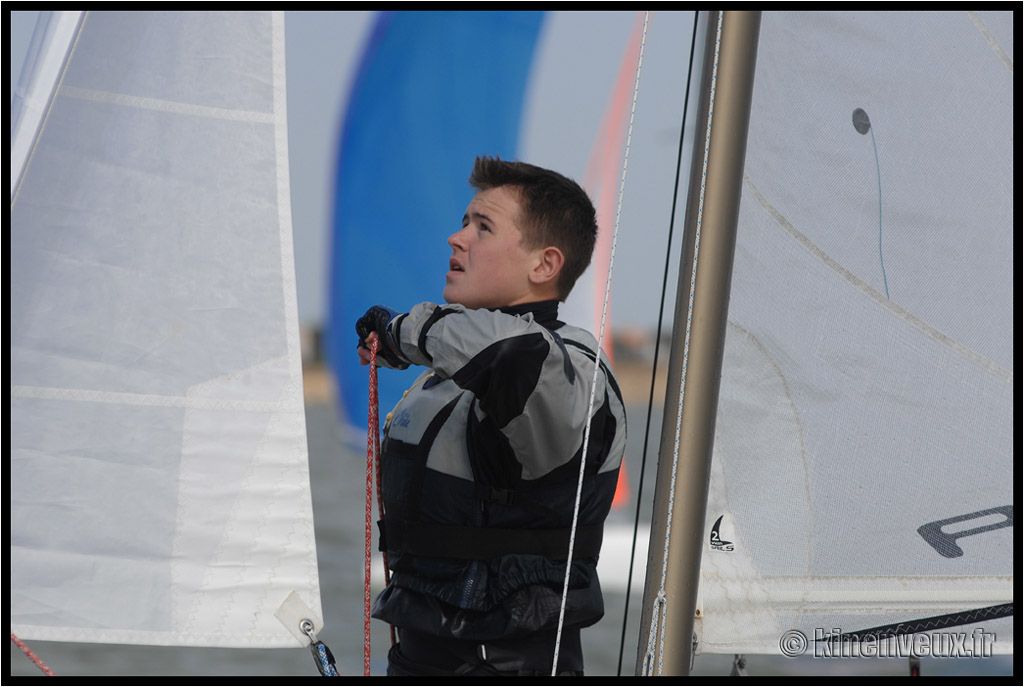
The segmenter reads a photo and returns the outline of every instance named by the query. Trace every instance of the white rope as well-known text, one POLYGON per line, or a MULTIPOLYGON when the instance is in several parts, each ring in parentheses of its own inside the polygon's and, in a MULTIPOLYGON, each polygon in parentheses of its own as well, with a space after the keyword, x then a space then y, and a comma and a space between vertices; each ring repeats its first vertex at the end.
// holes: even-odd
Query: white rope
POLYGON ((670 487, 669 493, 661 577, 658 592, 652 605, 648 644, 642 667, 642 674, 646 676, 654 675, 655 652, 657 648, 657 675, 662 675, 665 633, 667 621, 668 606, 665 588, 671 531, 681 430, 681 423, 694 302, 694 291, 700 240, 709 152, 709 146, 714 104, 723 14, 719 11, 710 93, 709 108, 706 128, 705 145, 695 236, 695 242, 690 285, 690 290, 684 344, 682 370, 678 403, 670 487), (661 632, 658 633, 659 619, 661 632))
POLYGON ((598 333, 597 348, 591 387, 574 508, 563 589, 561 600, 552 667, 552 676, 556 676, 559 655, 575 540, 591 429, 591 423, 602 350, 613 269, 616 245, 619 228, 637 98, 650 12, 645 12, 628 127, 618 197, 600 325, 598 333))

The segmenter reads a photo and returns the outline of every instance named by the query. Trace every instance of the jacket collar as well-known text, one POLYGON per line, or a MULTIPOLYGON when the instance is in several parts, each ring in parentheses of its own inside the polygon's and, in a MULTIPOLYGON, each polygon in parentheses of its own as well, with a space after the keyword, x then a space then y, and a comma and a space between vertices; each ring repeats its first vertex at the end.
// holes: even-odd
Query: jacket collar
POLYGON ((535 321, 545 327, 552 330, 560 328, 564 323, 558 320, 558 300, 550 300, 544 301, 527 303, 511 306, 505 306, 496 309, 502 313, 519 316, 527 314, 533 314, 535 321))

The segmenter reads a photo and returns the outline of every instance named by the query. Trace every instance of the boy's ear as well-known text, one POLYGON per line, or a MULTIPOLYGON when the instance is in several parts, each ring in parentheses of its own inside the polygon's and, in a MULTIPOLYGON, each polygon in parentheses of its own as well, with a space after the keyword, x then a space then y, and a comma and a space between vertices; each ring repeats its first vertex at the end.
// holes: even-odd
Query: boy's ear
POLYGON ((530 281, 536 285, 540 286, 549 284, 553 286, 557 283, 557 278, 564 264, 565 260, 564 255, 561 250, 553 246, 549 246, 538 252, 537 260, 533 269, 530 275, 530 281))

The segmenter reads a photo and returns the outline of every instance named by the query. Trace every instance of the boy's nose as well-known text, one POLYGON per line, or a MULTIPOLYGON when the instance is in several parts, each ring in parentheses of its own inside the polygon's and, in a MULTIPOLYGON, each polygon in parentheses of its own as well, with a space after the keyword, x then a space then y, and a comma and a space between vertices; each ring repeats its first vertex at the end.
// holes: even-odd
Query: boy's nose
POLYGON ((464 228, 449 236, 447 242, 450 247, 455 248, 463 248, 466 246, 463 238, 465 234, 466 228, 464 228))

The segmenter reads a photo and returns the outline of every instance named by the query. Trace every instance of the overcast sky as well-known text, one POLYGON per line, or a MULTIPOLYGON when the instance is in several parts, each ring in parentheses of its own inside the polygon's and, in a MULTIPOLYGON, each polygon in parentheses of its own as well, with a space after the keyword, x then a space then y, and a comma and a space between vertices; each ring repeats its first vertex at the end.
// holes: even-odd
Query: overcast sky
MULTIPOLYGON (((299 313, 304 324, 321 323, 326 307, 326 277, 337 133, 352 74, 372 12, 286 12, 289 151, 299 313)), ((657 320, 674 168, 692 13, 665 13, 652 17, 645 56, 629 172, 616 251, 612 297, 614 320, 625 325, 652 326, 657 320)), ((575 13, 572 18, 585 34, 579 42, 553 47, 577 58, 581 50, 602 70, 617 69, 635 12, 575 13)), ((39 12, 10 11, 11 85, 15 87, 39 12)), ((570 144, 553 140, 539 144, 547 147, 570 144)), ((670 299, 676 286, 674 276, 669 283, 670 299)), ((571 88, 573 84, 553 84, 554 88, 571 88)), ((583 156, 590 151, 566 153, 583 156)))

